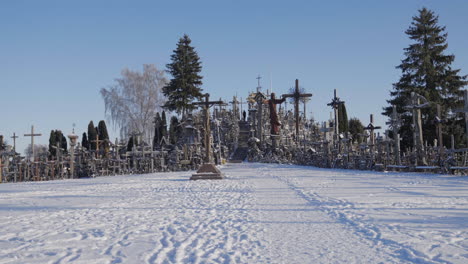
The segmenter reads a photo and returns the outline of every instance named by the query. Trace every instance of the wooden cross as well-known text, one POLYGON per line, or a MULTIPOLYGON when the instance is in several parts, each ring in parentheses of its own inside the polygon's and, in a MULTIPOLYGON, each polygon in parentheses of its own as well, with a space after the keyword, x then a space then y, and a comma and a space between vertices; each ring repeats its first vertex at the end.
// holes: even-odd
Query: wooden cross
POLYGON ((31 141, 32 157, 33 162, 35 158, 34 138, 34 137, 38 136, 42 136, 42 134, 35 134, 34 131, 34 126, 31 126, 31 133, 29 134, 24 134, 25 138, 27 136, 31 137, 31 141))
POLYGON ((442 120, 441 107, 438 103, 437 105, 437 115, 435 118, 434 122, 436 125, 436 130, 438 137, 439 156, 440 159, 444 151, 443 146, 443 142, 442 125, 447 121, 443 119, 442 120))
POLYGON ((292 98, 294 99, 295 113, 295 117, 296 135, 296 139, 300 138, 299 137, 299 104, 301 99, 311 97, 314 95, 307 93, 302 94, 299 89, 299 81, 297 78, 295 81, 295 90, 293 94, 283 94, 282 97, 285 98, 292 98))
POLYGON ((13 139, 13 145, 14 143, 13 148, 13 150, 16 156, 16 138, 18 138, 18 137, 14 132, 13 135, 11 138, 13 139))
POLYGON ((340 99, 337 95, 336 89, 334 89, 334 97, 333 97, 331 102, 327 104, 327 105, 332 107, 334 111, 334 125, 335 135, 338 136, 339 132, 339 128, 338 111, 339 105, 344 104, 345 102, 340 100, 340 99))
POLYGON ((209 108, 214 105, 219 105, 226 104, 222 101, 209 101, 209 96, 210 96, 207 92, 204 96, 205 100, 200 102, 196 102, 191 105, 198 106, 199 106, 203 107, 205 118, 205 154, 206 152, 205 158, 205 162, 207 163, 211 163, 211 134, 210 123, 209 108))
POLYGON ((413 145, 418 155, 416 162, 417 163, 419 158, 421 160, 422 164, 427 165, 425 158, 424 151, 423 139, 422 124, 421 109, 429 106, 429 103, 426 98, 414 92, 411 92, 411 104, 403 108, 407 109, 412 111, 413 131, 413 145))
POLYGON ((465 135, 467 143, 467 147, 468 145, 468 90, 464 90, 464 108, 462 109, 455 110, 455 112, 459 112, 464 113, 465 117, 465 128, 466 130, 465 135))
POLYGON ((394 141, 395 155, 395 159, 396 165, 400 165, 401 164, 400 153, 400 136, 398 133, 402 123, 397 112, 396 106, 394 104, 392 111, 392 115, 391 120, 385 123, 390 126, 391 129, 392 127, 394 141))

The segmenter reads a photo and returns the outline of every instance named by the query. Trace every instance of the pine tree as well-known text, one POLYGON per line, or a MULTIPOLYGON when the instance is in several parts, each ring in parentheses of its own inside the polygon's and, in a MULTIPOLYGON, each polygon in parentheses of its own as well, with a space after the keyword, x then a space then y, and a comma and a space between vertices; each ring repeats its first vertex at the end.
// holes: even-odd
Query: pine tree
POLYGON ((54 130, 51 130, 49 138, 49 147, 48 145, 49 151, 49 158, 56 157, 56 148, 55 148, 57 143, 56 142, 56 134, 54 130))
POLYGON ((60 142, 60 146, 62 149, 62 153, 67 153, 67 140, 66 138, 61 131, 60 132, 59 130, 61 139, 60 142))
POLYGON ((97 136, 98 134, 96 129, 92 121, 91 120, 88 126, 88 136, 89 146, 90 146, 89 150, 96 150, 96 142, 97 136))
POLYGON ((173 116, 172 117, 170 122, 169 135, 169 142, 172 144, 177 144, 178 140, 180 136, 180 125, 177 117, 173 116))
POLYGON ((348 119, 346 107, 344 103, 343 104, 339 104, 338 111, 338 115, 339 127, 338 125, 339 131, 340 133, 347 132, 348 132, 348 119))
POLYGON ((101 120, 98 124, 98 130, 99 140, 103 140, 105 141, 100 144, 100 149, 103 149, 105 154, 106 154, 106 156, 109 151, 109 137, 107 128, 106 124, 104 120, 101 120))
POLYGON ((349 132, 351 133, 352 137, 352 141, 353 143, 357 141, 358 143, 362 143, 361 142, 359 134, 365 133, 364 132, 364 127, 360 120, 356 118, 351 118, 348 123, 349 125, 349 132))
POLYGON ((160 114, 158 113, 160 112, 156 113, 155 122, 155 129, 153 141, 153 148, 155 149, 159 149, 161 140, 162 138, 161 132, 163 131, 161 130, 162 124, 162 120, 160 114))
POLYGON ((171 56, 171 63, 166 65, 168 74, 169 73, 173 76, 168 85, 163 88, 163 92, 168 100, 163 107, 171 111, 175 111, 179 114, 185 115, 189 110, 196 108, 190 104, 195 99, 201 98, 202 94, 202 77, 200 74, 202 68, 199 56, 195 50, 191 45, 191 39, 185 34, 179 41, 176 48, 171 56))
POLYGON ((167 137, 168 132, 167 129, 167 120, 165 111, 162 112, 162 118, 161 116, 162 121, 161 132, 162 137, 167 137))
POLYGON ((397 106, 397 112, 401 114, 403 123, 400 132, 402 140, 401 146, 404 150, 412 145, 412 113, 402 108, 410 103, 411 92, 415 92, 425 97, 431 103, 430 107, 421 110, 423 122, 423 136, 425 141, 432 142, 436 138, 434 121, 436 113, 436 104, 440 104, 443 112, 441 117, 449 120, 444 127, 444 144, 449 145, 448 137, 453 133, 457 140, 457 144, 465 142, 459 140, 463 137, 463 123, 460 116, 449 116, 448 113, 462 106, 463 95, 462 88, 468 84, 466 75, 459 76, 460 69, 453 70, 451 65, 455 58, 455 55, 445 55, 444 52, 448 46, 446 42, 447 34, 444 27, 438 25, 438 17, 430 10, 424 8, 419 11, 419 15, 414 17, 410 27, 405 33, 414 41, 409 47, 404 49, 406 58, 396 68, 401 70, 402 74, 399 81, 393 84, 393 89, 390 93, 391 99, 387 101, 390 105, 384 109, 383 115, 391 116, 393 104, 397 106))
POLYGON ((86 132, 84 132, 82 136, 82 144, 81 142, 82 147, 87 148, 85 149, 89 149, 89 144, 86 132))

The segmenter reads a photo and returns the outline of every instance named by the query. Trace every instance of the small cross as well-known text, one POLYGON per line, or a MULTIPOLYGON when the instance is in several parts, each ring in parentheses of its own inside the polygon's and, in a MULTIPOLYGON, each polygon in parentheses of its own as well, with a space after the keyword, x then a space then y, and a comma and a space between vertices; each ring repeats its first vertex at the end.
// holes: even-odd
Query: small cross
POLYGON ((13 150, 16 154, 16 138, 18 138, 18 137, 14 132, 12 137, 11 137, 13 140, 13 145, 14 143, 13 148, 13 150))
POLYGON ((258 80, 257 93, 261 90, 260 79, 262 78, 259 74, 258 77, 256 79, 258 80))

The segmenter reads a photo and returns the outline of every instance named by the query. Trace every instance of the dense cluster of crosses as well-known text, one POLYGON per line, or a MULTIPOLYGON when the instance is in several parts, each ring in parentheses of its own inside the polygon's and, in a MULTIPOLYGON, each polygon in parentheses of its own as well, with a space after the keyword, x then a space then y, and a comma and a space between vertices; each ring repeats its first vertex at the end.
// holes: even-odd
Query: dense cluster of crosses
MULTIPOLYGON (((181 133, 176 135, 158 136, 158 141, 146 142, 140 138, 129 150, 125 141, 110 142, 96 138, 96 150, 88 150, 78 143, 78 136, 72 133, 68 136, 70 148, 68 152, 53 156, 35 153, 33 147, 30 157, 20 156, 16 150, 16 132, 11 137, 14 146, 4 144, 3 136, 0 136, 0 182, 32 181, 87 177, 106 175, 150 173, 164 171, 198 170, 191 179, 222 179, 223 175, 214 165, 226 162, 241 162, 246 161, 300 164, 320 167, 377 170, 423 170, 439 172, 463 172, 468 170, 468 149, 455 149, 453 142, 451 148, 445 148, 442 143, 441 131, 445 121, 438 117, 435 121, 439 137, 432 145, 424 141, 421 126, 422 121, 420 110, 430 104, 423 96, 413 93, 405 110, 412 112, 414 148, 401 152, 399 130, 402 124, 395 107, 387 124, 389 129, 381 135, 377 131, 382 128, 374 124, 373 115, 370 115, 370 123, 364 128, 365 132, 352 139, 351 133, 339 133, 338 106, 344 103, 337 95, 336 89, 331 102, 327 104, 335 113, 334 118, 320 124, 312 119, 305 119, 305 113, 300 112, 301 99, 313 96, 299 91, 299 80, 296 80, 294 92, 276 97, 274 93, 263 93, 260 86, 246 97, 245 101, 234 96, 229 105, 220 100, 211 102, 207 93, 200 102, 192 103, 203 109, 186 115, 179 124, 181 133), (288 110, 283 104, 289 97, 294 104, 294 109, 288 110), (176 137, 175 141, 171 143, 168 137, 176 137), (103 144, 110 147, 99 147, 103 144), (210 107, 215 109, 210 113, 210 107)), ((42 136, 31 127, 31 132, 23 136, 31 138, 31 146, 34 146, 34 138, 42 136)), ((458 110, 468 116, 468 95, 465 90, 465 108, 458 110)), ((131 138, 140 137, 142 133, 133 133, 131 138)), ((57 145, 57 152, 62 153, 57 145)))

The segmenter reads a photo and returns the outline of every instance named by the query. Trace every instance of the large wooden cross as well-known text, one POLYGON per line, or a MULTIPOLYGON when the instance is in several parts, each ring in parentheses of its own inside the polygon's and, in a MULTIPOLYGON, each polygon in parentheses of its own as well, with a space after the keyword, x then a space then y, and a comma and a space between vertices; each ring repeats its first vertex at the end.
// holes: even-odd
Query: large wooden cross
POLYGON ((422 121, 421 113, 421 109, 429 106, 430 104, 425 97, 418 94, 414 92, 411 92, 411 103, 403 108, 412 111, 413 131, 413 145, 416 151, 417 155, 417 159, 415 160, 417 166, 418 160, 424 165, 428 165, 427 164, 425 157, 423 140, 422 121))
POLYGON ((203 107, 205 118, 205 154, 205 162, 207 163, 211 163, 211 134, 209 108, 214 105, 219 105, 226 104, 222 101, 209 101, 209 96, 210 96, 207 92, 204 96, 205 100, 203 101, 193 103, 194 106, 199 106, 203 107))
POLYGON ((296 140, 300 139, 299 138, 299 104, 301 99, 304 98, 312 97, 313 95, 309 93, 301 93, 299 89, 299 81, 297 78, 295 81, 295 89, 294 93, 290 94, 283 94, 282 97, 285 98, 293 98, 294 100, 295 112, 296 140))
POLYGON ((402 124, 402 122, 397 112, 397 109, 395 105, 393 105, 392 110, 392 114, 391 119, 385 124, 389 125, 392 130, 393 134, 394 144, 395 154, 394 152, 396 165, 400 165, 401 164, 400 153, 400 139, 399 130, 402 124))
POLYGON ((34 131, 34 126, 31 126, 31 133, 29 134, 24 134, 25 138, 27 136, 31 137, 31 143, 32 157, 33 162, 35 158, 34 138, 34 137, 38 136, 42 136, 42 134, 35 134, 34 131))

